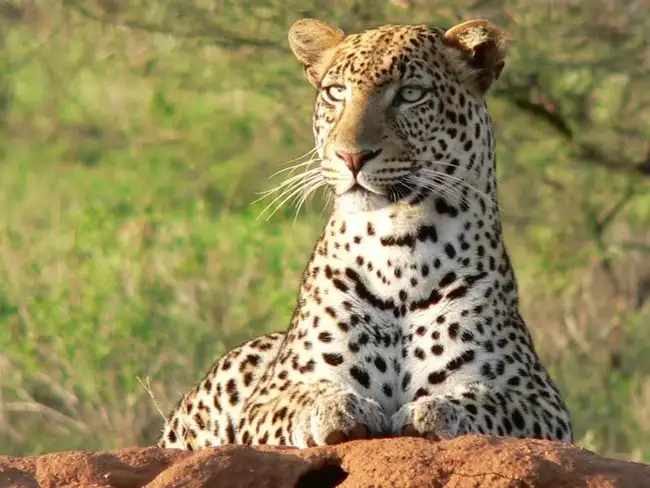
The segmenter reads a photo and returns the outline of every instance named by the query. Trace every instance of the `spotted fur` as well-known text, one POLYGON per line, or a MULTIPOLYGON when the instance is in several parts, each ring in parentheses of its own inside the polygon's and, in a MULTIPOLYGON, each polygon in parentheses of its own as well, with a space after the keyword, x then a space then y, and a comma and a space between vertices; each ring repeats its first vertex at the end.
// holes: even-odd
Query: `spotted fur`
POLYGON ((487 21, 471 21, 447 30, 431 25, 390 25, 346 36, 338 29, 318 21, 304 20, 293 25, 288 39, 308 79, 318 90, 313 123, 317 149, 322 162, 314 175, 333 195, 334 207, 304 273, 289 331, 252 340, 220 358, 199 385, 182 399, 169 416, 158 445, 188 449, 231 443, 306 446, 338 443, 351 438, 378 435, 418 435, 433 439, 450 438, 470 432, 572 441, 571 418, 558 390, 539 359, 519 309, 516 280, 503 239, 497 199, 493 129, 484 96, 503 68, 506 51, 504 33, 487 21))

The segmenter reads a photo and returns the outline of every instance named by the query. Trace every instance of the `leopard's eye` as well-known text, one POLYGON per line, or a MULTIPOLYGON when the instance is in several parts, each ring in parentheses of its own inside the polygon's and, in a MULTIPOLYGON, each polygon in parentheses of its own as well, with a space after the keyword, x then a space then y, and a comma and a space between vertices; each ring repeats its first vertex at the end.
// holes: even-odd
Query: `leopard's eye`
POLYGON ((430 92, 424 88, 416 86, 403 86, 397 93, 393 101, 393 105, 396 106, 404 104, 412 104, 420 101, 424 99, 430 92))
POLYGON ((331 104, 335 104, 343 101, 345 98, 346 87, 341 85, 330 85, 323 88, 321 92, 323 99, 327 102, 331 104))

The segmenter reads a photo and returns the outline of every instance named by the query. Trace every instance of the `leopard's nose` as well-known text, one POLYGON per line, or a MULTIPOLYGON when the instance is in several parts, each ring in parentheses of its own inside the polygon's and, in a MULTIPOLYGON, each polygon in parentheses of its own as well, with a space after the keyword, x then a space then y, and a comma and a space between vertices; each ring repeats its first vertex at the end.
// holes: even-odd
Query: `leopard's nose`
POLYGON ((353 153, 342 152, 336 151, 335 153, 337 157, 344 161, 346 165, 352 172, 355 177, 366 163, 379 155, 382 151, 382 148, 377 150, 364 150, 359 152, 353 153))

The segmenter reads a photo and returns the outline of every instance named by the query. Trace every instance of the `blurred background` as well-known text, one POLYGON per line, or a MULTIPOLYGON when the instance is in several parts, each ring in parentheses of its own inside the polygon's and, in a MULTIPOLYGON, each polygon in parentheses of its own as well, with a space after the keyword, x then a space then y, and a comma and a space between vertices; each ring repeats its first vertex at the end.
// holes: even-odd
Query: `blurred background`
POLYGON ((313 147, 310 117, 314 95, 285 39, 291 22, 306 16, 335 22, 349 32, 384 23, 427 22, 448 26, 474 18, 487 18, 506 29, 513 41, 506 68, 488 100, 497 128, 501 204, 507 240, 519 279, 524 313, 540 353, 570 404, 579 445, 606 455, 650 462, 650 0, 364 0, 62 0, 1 0, 0 7, 0 454, 29 454, 72 449, 109 449, 154 443, 167 411, 225 349, 263 332, 283 329, 288 325, 300 274, 326 215, 322 196, 316 196, 296 217, 294 208, 284 207, 268 222, 257 218, 265 203, 250 205, 262 192, 280 183, 282 176, 268 177, 313 147))

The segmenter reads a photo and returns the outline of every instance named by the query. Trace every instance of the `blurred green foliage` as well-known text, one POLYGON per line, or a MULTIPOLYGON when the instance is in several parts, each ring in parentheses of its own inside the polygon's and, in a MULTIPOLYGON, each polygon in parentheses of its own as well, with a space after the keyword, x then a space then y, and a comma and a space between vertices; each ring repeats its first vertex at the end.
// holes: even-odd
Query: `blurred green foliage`
POLYGON ((193 0, 147 1, 103 0, 11 0, 0 3, 0 420, 2 454, 25 454, 67 449, 106 449, 153 442, 162 423, 156 404, 165 412, 225 348, 263 332, 287 327, 300 275, 324 218, 322 198, 317 197, 296 217, 292 208, 281 209, 268 223, 256 219, 264 204, 249 204, 282 178, 266 178, 312 148, 310 113, 314 96, 284 41, 291 22, 302 17, 318 17, 352 31, 388 22, 432 22, 448 26, 473 18, 488 18, 505 28, 513 40, 506 68, 489 101, 498 131, 500 194, 507 237, 520 282, 524 313, 542 354, 572 408, 579 444, 607 455, 650 461, 650 224, 650 58, 647 44, 650 22, 648 2, 633 0, 489 0, 455 1, 193 0), (153 401, 137 379, 150 378, 153 401))

